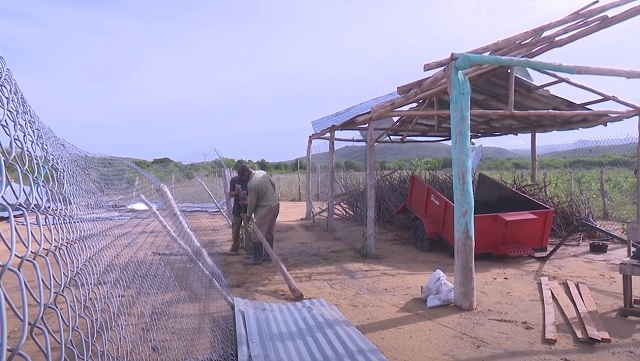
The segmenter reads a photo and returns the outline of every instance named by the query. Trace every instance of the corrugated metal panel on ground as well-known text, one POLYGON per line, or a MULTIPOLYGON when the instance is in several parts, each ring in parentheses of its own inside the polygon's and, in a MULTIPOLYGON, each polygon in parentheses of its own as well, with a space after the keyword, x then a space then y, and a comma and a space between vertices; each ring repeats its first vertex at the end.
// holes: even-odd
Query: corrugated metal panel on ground
POLYGON ((322 299, 313 299, 294 303, 280 304, 245 300, 236 297, 234 300, 239 361, 303 361, 320 360, 324 361, 335 360, 387 360, 373 343, 372 343, 345 318, 335 306, 330 306, 322 299))
POLYGON ((313 121, 312 122, 312 126, 315 132, 317 132, 328 128, 332 126, 336 126, 341 125, 345 122, 357 116, 371 111, 372 107, 379 104, 399 97, 400 95, 394 91, 394 92, 381 96, 359 104, 353 106, 338 112, 313 121))

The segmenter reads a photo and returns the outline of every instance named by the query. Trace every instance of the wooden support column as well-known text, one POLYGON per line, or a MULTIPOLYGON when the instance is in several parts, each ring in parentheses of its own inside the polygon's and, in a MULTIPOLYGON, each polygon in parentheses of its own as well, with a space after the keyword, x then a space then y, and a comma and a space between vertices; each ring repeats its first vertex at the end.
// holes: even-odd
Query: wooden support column
POLYGON ((334 231, 334 224, 335 202, 334 174, 335 158, 335 130, 332 130, 330 134, 329 145, 329 153, 328 176, 328 190, 327 215, 327 231, 331 232, 334 231))
POLYGON ((366 248, 366 255, 372 257, 376 255, 375 244, 375 162, 375 152, 374 143, 373 122, 369 122, 368 124, 366 148, 366 224, 366 238, 365 242, 366 248))
POLYGON ((463 310, 476 310, 476 296, 474 250, 475 248, 473 214, 474 210, 472 180, 470 133, 470 103, 471 87, 468 79, 457 66, 455 62, 451 64, 450 108, 451 120, 452 153, 453 187, 455 203, 454 214, 454 305, 463 310))
POLYGON ((313 208, 311 190, 311 151, 313 139, 310 137, 308 140, 307 148, 306 161, 306 174, 305 193, 306 203, 305 220, 312 220, 312 210, 313 208))
MULTIPOLYGON (((636 176, 636 222, 640 222, 640 182, 639 184, 638 179, 636 176)), ((638 118, 638 133, 637 150, 636 148, 637 154, 637 159, 636 170, 640 172, 640 115, 638 118)), ((634 240, 636 241, 640 241, 640 240, 634 240)))
POLYGON ((532 184, 536 184, 537 182, 537 170, 538 166, 537 157, 537 136, 535 131, 532 131, 531 134, 530 150, 531 154, 531 180, 532 184))

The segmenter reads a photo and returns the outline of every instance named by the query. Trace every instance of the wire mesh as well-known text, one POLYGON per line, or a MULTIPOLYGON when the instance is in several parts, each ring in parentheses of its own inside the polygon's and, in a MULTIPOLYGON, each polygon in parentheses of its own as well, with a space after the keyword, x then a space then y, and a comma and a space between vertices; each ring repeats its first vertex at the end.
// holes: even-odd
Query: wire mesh
MULTIPOLYGON (((626 236, 626 224, 636 218, 637 153, 638 133, 631 133, 563 143, 545 143, 539 141, 536 147, 537 160, 535 184, 542 188, 541 201, 551 200, 556 204, 576 201, 600 227, 622 236, 626 236)), ((451 150, 449 145, 442 143, 376 144, 376 219, 380 221, 386 220, 404 228, 407 224, 391 214, 406 200, 409 174, 416 173, 433 181, 451 179, 451 150)), ((336 142, 335 171, 336 217, 345 216, 362 224, 366 213, 366 204, 363 197, 365 156, 366 148, 363 143, 336 142)), ((527 143, 517 146, 496 147, 484 145, 477 170, 504 181, 511 186, 532 187, 532 172, 531 148, 527 143)), ((314 140, 312 147, 311 193, 316 217, 326 217, 328 182, 328 140, 314 140)), ((581 139, 580 131, 565 132, 567 139, 581 139)), ((450 182, 439 186, 452 186, 450 182)))
POLYGON ((235 330, 229 286, 211 254, 227 241, 230 231, 223 212, 211 198, 223 198, 223 183, 219 167, 212 163, 184 163, 163 159, 150 162, 89 154, 60 139, 40 121, 25 99, 4 60, 0 56, 0 151, 1 155, 0 244, 0 360, 234 360, 236 352, 235 330))

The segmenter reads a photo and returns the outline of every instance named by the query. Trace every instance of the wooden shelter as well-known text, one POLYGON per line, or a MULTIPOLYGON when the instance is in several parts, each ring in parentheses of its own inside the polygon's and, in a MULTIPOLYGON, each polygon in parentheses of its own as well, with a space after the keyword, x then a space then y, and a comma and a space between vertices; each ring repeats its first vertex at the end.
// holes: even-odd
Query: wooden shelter
MULTIPOLYGON (((499 63, 473 63, 460 72, 467 78, 470 85, 469 138, 474 138, 531 133, 532 178, 535 182, 536 167, 535 140, 536 133, 587 128, 627 119, 640 114, 639 106, 571 80, 560 73, 589 74, 640 78, 640 72, 579 66, 568 67, 547 63, 543 66, 513 65, 503 65, 499 63), (559 83, 593 93, 593 100, 579 103, 557 96, 547 89, 559 83), (553 79, 543 84, 536 84, 528 76, 527 68, 553 79), (590 107, 596 104, 612 104, 610 110, 595 110, 590 107)), ((428 141, 446 141, 452 139, 452 130, 456 125, 452 121, 451 86, 452 62, 460 59, 459 54, 423 65, 425 71, 434 71, 431 75, 411 83, 399 86, 396 91, 311 122, 315 132, 310 136, 307 151, 307 164, 311 163, 311 144, 316 139, 329 140, 329 178, 327 222, 329 231, 333 228, 334 208, 333 172, 336 131, 366 131, 366 170, 367 220, 366 245, 369 254, 375 254, 374 144, 381 143, 428 141)), ((621 0, 595 7, 595 1, 561 19, 465 53, 523 59, 532 59, 553 49, 561 47, 599 31, 640 15, 640 5, 630 6, 637 0, 621 0)), ((312 208, 310 192, 310 167, 307 167, 307 219, 311 218, 312 208)), ((455 260, 473 264, 473 251, 469 260, 455 260)))

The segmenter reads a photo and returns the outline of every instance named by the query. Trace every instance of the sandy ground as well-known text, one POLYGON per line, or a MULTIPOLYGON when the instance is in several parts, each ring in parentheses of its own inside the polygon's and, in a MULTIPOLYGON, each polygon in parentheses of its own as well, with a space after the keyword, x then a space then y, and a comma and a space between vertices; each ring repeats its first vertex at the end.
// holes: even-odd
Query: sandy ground
MULTIPOLYGON (((377 233, 379 259, 362 259, 357 251, 364 241, 364 229, 352 223, 338 220, 336 232, 330 234, 325 231, 325 223, 301 220, 304 214, 304 204, 283 202, 276 232, 276 251, 307 298, 320 297, 339 308, 342 313, 391 360, 640 360, 640 318, 623 319, 616 314, 622 303, 622 284, 616 265, 626 254, 623 246, 612 246, 606 255, 589 254, 587 245, 564 247, 546 263, 527 258, 477 260, 476 266, 478 309, 472 312, 463 312, 452 306, 428 309, 420 298, 420 287, 436 268, 441 268, 453 282, 453 261, 445 250, 428 253, 418 252, 409 242, 410 231, 379 229, 377 233), (542 275, 562 282, 566 279, 585 283, 589 286, 613 341, 608 344, 586 344, 577 341, 556 304, 558 340, 555 345, 543 344, 543 311, 538 281, 542 275)), ((290 294, 275 266, 269 262, 258 266, 244 266, 242 257, 223 256, 230 245, 230 231, 218 217, 200 211, 186 216, 196 235, 223 270, 235 296, 272 302, 291 302, 290 294)), ((17 278, 5 275, 1 284, 14 297, 20 293, 17 278)), ((15 342, 20 332, 20 323, 13 319, 7 324, 9 342, 15 342)), ((151 235, 144 236, 144 242, 161 236, 158 227, 154 227, 151 235)), ((24 344, 23 350, 33 355, 38 353, 33 343, 24 344)), ((24 274, 28 283, 35 274, 24 274)), ((30 298, 30 310, 38 309, 30 298)), ((166 241, 166 236, 158 239, 159 245, 166 241)), ((8 234, 2 226, 3 235, 8 234)))
MULTIPOLYGON (((321 298, 338 307, 343 314, 391 360, 462 360, 469 361, 492 360, 640 360, 640 319, 631 317, 625 319, 616 314, 622 303, 622 281, 617 269, 618 262, 627 254, 623 245, 611 245, 607 254, 596 255, 589 252, 587 244, 564 247, 546 262, 529 258, 489 259, 476 261, 477 311, 464 312, 452 306, 428 309, 420 298, 420 287, 437 267, 442 269, 453 283, 453 261, 444 250, 428 253, 419 252, 409 243, 410 231, 378 229, 377 234, 379 259, 363 259, 356 250, 364 240, 364 228, 345 221, 338 221, 336 231, 330 234, 325 231, 326 224, 321 219, 316 223, 304 220, 304 203, 285 203, 281 207, 276 233, 275 249, 307 298, 321 298), (543 344, 543 310, 539 280, 542 275, 561 282, 567 279, 588 284, 612 339, 612 343, 588 344, 577 341, 556 303, 558 342, 554 345, 543 344)), ((242 257, 227 257, 219 260, 236 297, 273 302, 288 302, 291 296, 274 264, 268 263, 257 266, 242 265, 242 257)), ((214 254, 229 245, 217 245, 214 254)))

